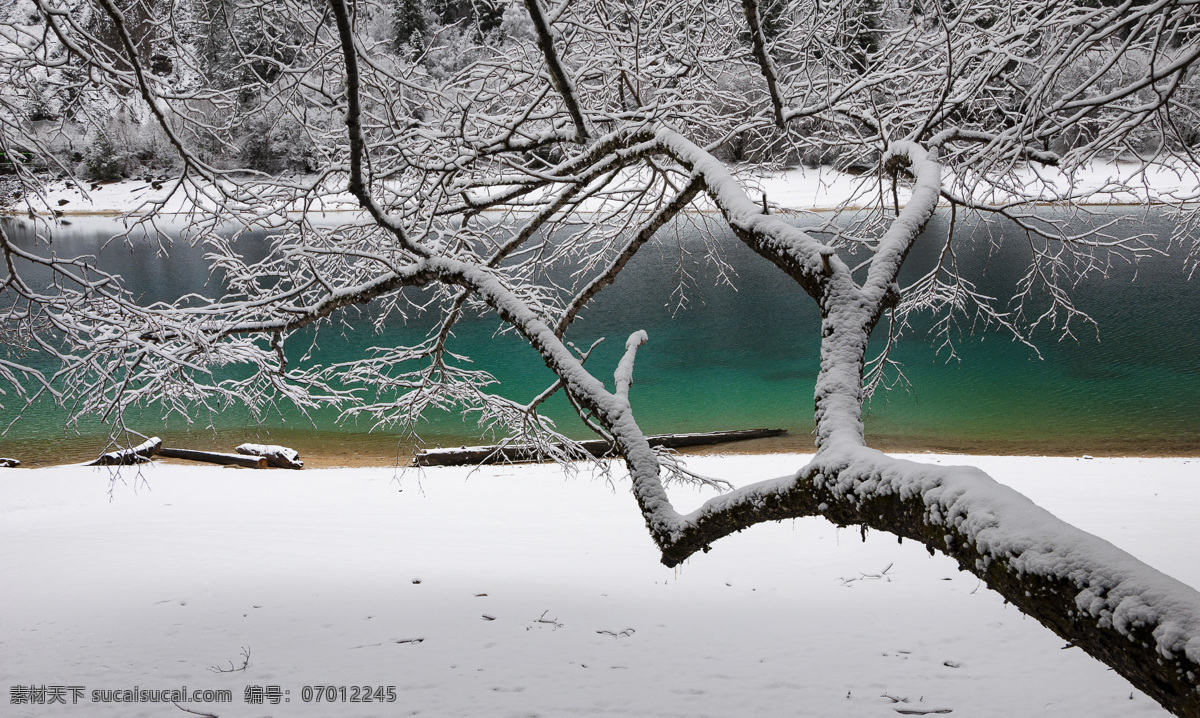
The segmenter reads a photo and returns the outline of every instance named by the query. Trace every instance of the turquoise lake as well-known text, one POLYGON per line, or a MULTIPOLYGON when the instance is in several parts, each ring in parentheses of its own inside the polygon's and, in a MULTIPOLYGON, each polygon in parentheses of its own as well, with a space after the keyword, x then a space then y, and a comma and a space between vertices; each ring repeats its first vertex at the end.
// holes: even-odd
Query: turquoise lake
MULTIPOLYGON (((995 327, 972 331, 968 320, 956 338, 957 359, 935 350, 928 332, 928 317, 919 318, 894 351, 912 385, 877 395, 866 411, 868 441, 879 448, 987 453, 1200 454, 1200 278, 1189 281, 1181 257, 1145 258, 1136 266, 1116 262, 1105 277, 1093 276, 1074 288, 1075 303, 1100 325, 1074 324, 1076 338, 1059 341, 1059 332, 1043 329, 1033 335, 1041 356, 995 327)), ((582 346, 607 337, 587 365, 611 386, 611 373, 629 333, 645 328, 651 341, 639 351, 631 400, 643 429, 655 433, 770 427, 789 429, 789 438, 751 445, 756 450, 808 450, 811 446, 813 390, 819 347, 819 317, 814 303, 790 279, 729 236, 721 246, 735 273, 733 287, 722 285, 694 235, 669 231, 633 259, 619 279, 582 314, 567 337, 582 346), (693 278, 682 310, 674 293, 682 268, 693 278)), ((368 424, 338 423, 336 411, 319 412, 311 422, 298 414, 279 415, 258 426, 236 408, 214 417, 202 416, 190 427, 176 418, 166 423, 150 408, 131 423, 147 434, 161 434, 175 445, 230 448, 243 441, 269 439, 315 453, 350 458, 402 456, 410 449, 387 431, 370 433, 368 424)), ((114 243, 100 250, 117 226, 108 219, 82 218, 54 233, 53 248, 59 255, 97 253, 102 267, 119 268, 131 288, 147 300, 172 298, 189 291, 214 294, 198 250, 177 244, 165 260, 149 246, 114 243)), ((528 400, 553 380, 535 352, 511 334, 497 334, 498 322, 486 316, 459 323, 452 347, 501 379, 513 399, 528 400)), ((96 422, 64 433, 62 409, 39 402, 0 439, 0 453, 43 463, 94 457, 108 431, 96 422)), ((1027 265, 1030 247, 1020 233, 959 223, 956 242, 959 263, 984 294, 1007 297, 1027 265)), ((325 326, 316 335, 316 359, 326 364, 359 356, 368 348, 421 339, 434 319, 421 316, 377 334, 355 314, 350 327, 325 326)), ((456 416, 438 416, 425 423, 421 436, 430 446, 480 443, 478 428, 456 416)), ((937 257, 949 218, 938 215, 912 252, 900 282, 923 274, 937 257)), ((560 395, 546 410, 569 435, 589 435, 560 395)), ((1145 225, 1130 224, 1125 231, 1158 234, 1164 248, 1171 229, 1168 216, 1156 212, 1145 225)), ((34 242, 28 223, 5 219, 9 234, 27 246, 34 242)), ((289 344, 297 359, 311 337, 296 337, 289 344)), ((19 405, 9 393, 2 418, 10 421, 19 405)), ((261 237, 245 241, 246 253, 261 252, 261 237)))

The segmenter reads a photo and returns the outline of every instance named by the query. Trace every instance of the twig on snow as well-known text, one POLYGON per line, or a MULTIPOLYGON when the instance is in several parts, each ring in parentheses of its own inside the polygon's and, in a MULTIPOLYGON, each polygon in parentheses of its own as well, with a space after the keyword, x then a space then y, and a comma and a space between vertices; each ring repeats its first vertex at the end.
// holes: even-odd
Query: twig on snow
POLYGON ((233 662, 229 660, 229 668, 225 668, 215 665, 209 668, 210 671, 216 673, 229 673, 243 671, 247 670, 250 654, 250 650, 248 646, 241 649, 241 654, 243 661, 240 666, 235 666, 233 662))

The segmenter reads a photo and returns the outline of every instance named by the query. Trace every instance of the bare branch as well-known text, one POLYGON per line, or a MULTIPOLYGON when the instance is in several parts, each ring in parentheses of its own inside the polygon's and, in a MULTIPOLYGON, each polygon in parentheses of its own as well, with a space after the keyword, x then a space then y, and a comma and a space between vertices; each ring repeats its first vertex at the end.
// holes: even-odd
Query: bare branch
POLYGON ((558 56, 550 29, 537 0, 523 0, 537 35, 538 46, 545 58, 546 66, 555 87, 565 104, 575 126, 575 142, 584 142, 589 135, 585 121, 577 99, 574 85, 568 77, 558 56))

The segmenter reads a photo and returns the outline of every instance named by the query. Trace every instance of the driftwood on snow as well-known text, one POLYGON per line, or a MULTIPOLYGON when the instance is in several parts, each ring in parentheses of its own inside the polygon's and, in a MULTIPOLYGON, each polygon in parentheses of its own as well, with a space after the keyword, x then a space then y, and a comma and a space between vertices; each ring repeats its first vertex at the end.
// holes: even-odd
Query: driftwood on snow
POLYGON ((244 467, 266 469, 268 463, 266 458, 236 454, 174 448, 162 448, 157 455, 167 458, 174 458, 228 465, 235 465, 244 467))
MULTIPOLYGON (((507 446, 478 446, 421 450, 414 457, 414 463, 419 466, 434 466, 467 465, 542 461, 546 458, 531 445, 511 445, 507 446)), ((727 431, 658 435, 645 437, 651 446, 670 448, 678 448, 780 436, 786 434, 786 429, 750 429, 727 431)), ((597 457, 610 455, 611 445, 605 440, 590 440, 578 443, 584 450, 597 457)))
POLYGON ((87 464, 89 466, 99 466, 128 465, 148 462, 150 458, 161 451, 162 441, 160 437, 152 437, 140 445, 104 454, 94 461, 87 464))
POLYGON ((240 454, 265 458, 268 464, 277 468, 296 469, 303 469, 303 463, 300 459, 297 450, 278 445, 266 445, 250 443, 246 443, 236 447, 236 451, 240 454))

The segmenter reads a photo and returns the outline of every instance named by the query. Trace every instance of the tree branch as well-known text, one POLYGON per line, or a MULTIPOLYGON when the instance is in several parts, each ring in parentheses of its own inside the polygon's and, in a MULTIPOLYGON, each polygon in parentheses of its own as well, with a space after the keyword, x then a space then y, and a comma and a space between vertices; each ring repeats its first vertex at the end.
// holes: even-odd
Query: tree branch
POLYGON ((698 177, 693 177, 685 188, 670 201, 660 207, 629 241, 603 272, 597 276, 582 290, 576 296, 564 312, 555 330, 556 334, 562 337, 579 312, 602 290, 614 281, 627 263, 646 242, 650 240, 659 229, 687 207, 703 187, 703 181, 698 177))
POLYGON ((767 51, 765 36, 761 26, 761 15, 759 9, 758 0, 742 0, 743 13, 748 26, 753 48, 753 53, 767 86, 769 95, 771 99, 776 125, 780 130, 786 129, 785 109, 783 100, 779 92, 776 68, 767 51))
POLYGON ((860 525, 915 540, 956 560, 961 568, 980 577, 988 586, 1060 636, 1110 666, 1177 716, 1197 715, 1200 705, 1195 676, 1200 674, 1200 592, 1149 567, 1105 541, 1070 526, 975 468, 926 465, 892 458, 870 449, 845 447, 820 453, 795 476, 754 484, 716 498, 682 519, 683 528, 672 541, 661 544, 664 565, 675 566, 697 551, 707 551, 713 541, 758 523, 818 515, 842 526, 860 525))
POLYGON ((557 54, 551 32, 537 0, 524 0, 525 6, 533 23, 538 45, 545 59, 547 68, 556 89, 562 98, 575 127, 575 141, 581 143, 587 140, 589 135, 585 121, 577 99, 574 86, 567 75, 557 54))

